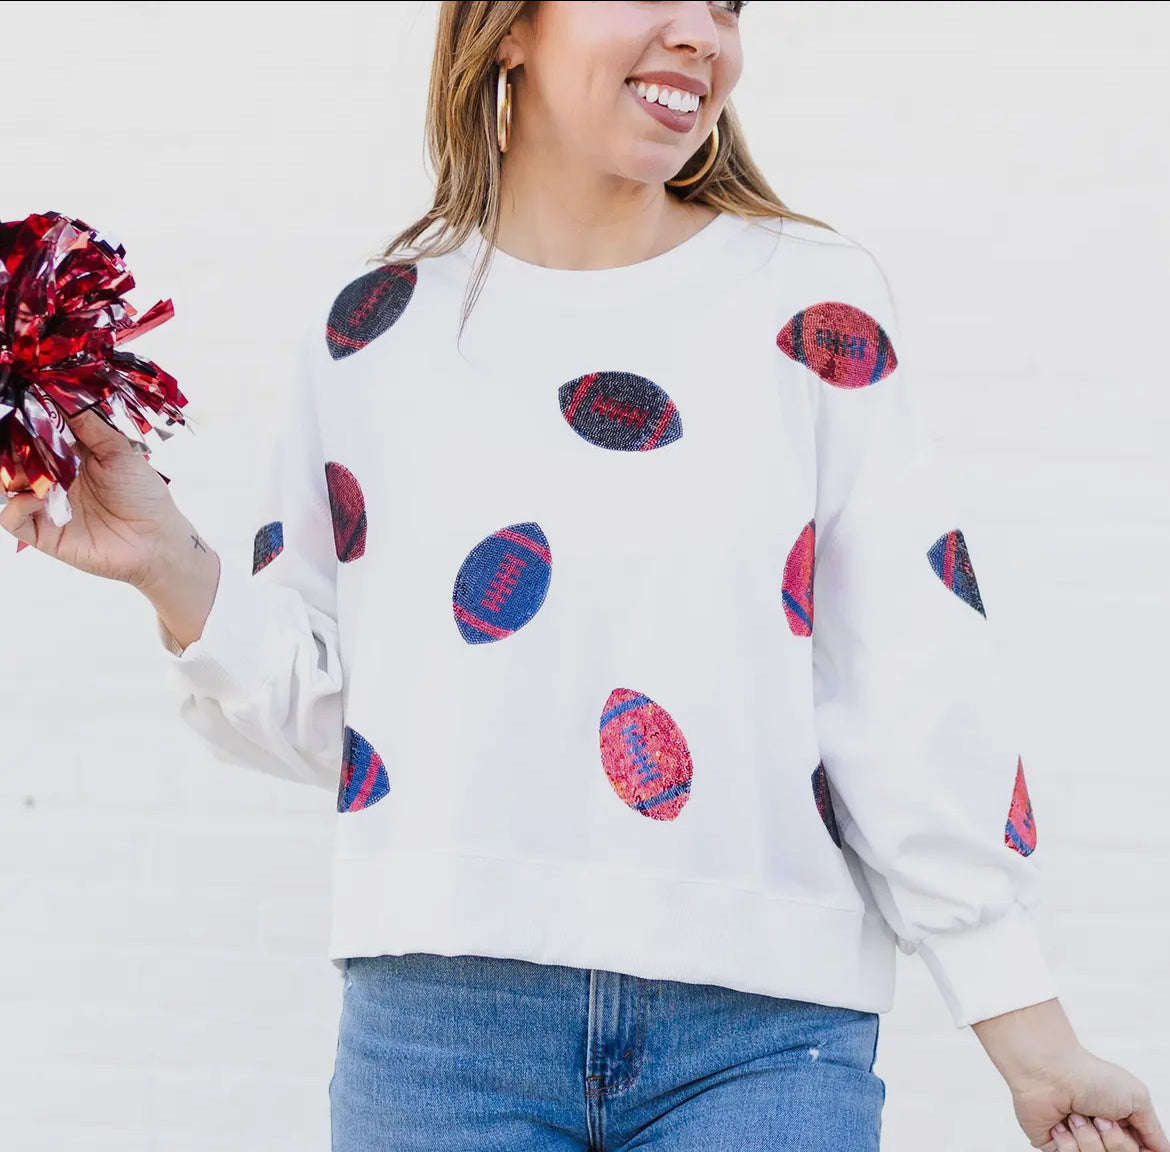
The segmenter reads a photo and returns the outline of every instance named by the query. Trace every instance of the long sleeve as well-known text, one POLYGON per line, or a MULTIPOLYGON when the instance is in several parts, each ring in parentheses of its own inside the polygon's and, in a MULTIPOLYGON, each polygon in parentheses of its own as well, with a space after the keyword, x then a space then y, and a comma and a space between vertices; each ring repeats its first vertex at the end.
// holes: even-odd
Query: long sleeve
POLYGON ((224 559, 214 600, 201 636, 182 650, 159 620, 165 660, 180 697, 180 716, 202 737, 221 760, 278 776, 335 790, 338 786, 343 748, 342 685, 336 602, 337 559, 312 377, 315 350, 305 338, 295 379, 283 406, 282 426, 273 464, 264 482, 250 572, 239 571, 224 559))
POLYGON ((815 375, 818 467, 813 646, 815 714, 822 761, 833 795, 842 838, 853 851, 876 904, 904 953, 922 955, 958 1027, 1057 996, 1033 914, 1040 900, 1040 876, 1033 856, 1036 829, 992 639, 951 479, 930 441, 898 358, 901 340, 886 280, 867 253, 852 248, 850 285, 839 301, 811 301, 797 323, 798 351, 815 375))

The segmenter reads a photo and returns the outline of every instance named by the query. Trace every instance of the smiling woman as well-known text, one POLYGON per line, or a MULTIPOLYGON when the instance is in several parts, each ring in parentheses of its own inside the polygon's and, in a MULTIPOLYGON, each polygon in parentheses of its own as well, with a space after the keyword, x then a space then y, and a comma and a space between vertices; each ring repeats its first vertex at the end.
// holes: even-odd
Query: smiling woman
POLYGON ((783 205, 752 162, 729 100, 743 69, 742 5, 686 0, 443 3, 429 87, 428 142, 437 180, 432 208, 328 292, 290 388, 278 465, 260 504, 250 572, 222 565, 126 439, 90 412, 70 423, 85 449, 68 526, 55 528, 34 493, 15 496, 0 518, 13 535, 76 567, 135 584, 155 609, 182 716, 224 760, 325 789, 337 815, 329 954, 345 978, 331 1099, 334 1152, 620 1152, 625 1148, 876 1152, 886 1087, 874 1071, 880 1015, 892 1007, 897 950, 922 956, 957 1027, 972 1027, 1010 1088, 1017 1117, 1032 1146, 1070 1152, 1170 1152, 1143 1084, 1081 1048, 1062 1009, 1036 921, 1038 824, 998 676, 978 553, 907 381, 902 336, 886 279, 863 247, 783 205))
POLYGON ((753 162, 729 96, 742 72, 740 17, 746 3, 663 3, 659 0, 539 4, 518 0, 484 1, 442 4, 428 96, 427 141, 436 176, 433 207, 389 241, 382 258, 389 261, 442 256, 481 236, 486 241, 468 286, 467 309, 475 301, 494 253, 500 249, 542 265, 583 270, 642 259, 667 249, 720 213, 826 226, 812 217, 788 209, 753 162), (529 225, 554 200, 558 217, 566 204, 579 204, 589 217, 589 231, 569 250, 559 249, 565 230, 555 225, 540 238, 529 225), (622 184, 628 212, 656 187, 655 229, 630 243, 621 218, 609 219, 606 207, 622 184), (583 179, 611 185, 604 194, 576 188, 567 202, 559 185, 583 179))

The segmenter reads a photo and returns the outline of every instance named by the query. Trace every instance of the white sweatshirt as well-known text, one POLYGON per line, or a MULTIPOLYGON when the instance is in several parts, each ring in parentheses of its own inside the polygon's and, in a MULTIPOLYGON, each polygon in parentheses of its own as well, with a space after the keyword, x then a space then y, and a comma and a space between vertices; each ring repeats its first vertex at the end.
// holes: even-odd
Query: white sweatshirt
POLYGON ((183 716, 221 759, 327 789, 338 797, 330 958, 422 951, 600 968, 884 1013, 893 1003, 896 946, 925 959, 958 1027, 1058 995, 1032 915, 1039 901, 1034 822, 978 586, 945 469, 931 446, 898 359, 901 343, 887 284, 870 255, 849 240, 816 226, 720 216, 672 251, 630 266, 586 271, 539 268, 498 251, 460 341, 457 332, 479 239, 446 256, 359 274, 309 335, 249 573, 225 567, 202 636, 182 651, 159 623, 183 716))

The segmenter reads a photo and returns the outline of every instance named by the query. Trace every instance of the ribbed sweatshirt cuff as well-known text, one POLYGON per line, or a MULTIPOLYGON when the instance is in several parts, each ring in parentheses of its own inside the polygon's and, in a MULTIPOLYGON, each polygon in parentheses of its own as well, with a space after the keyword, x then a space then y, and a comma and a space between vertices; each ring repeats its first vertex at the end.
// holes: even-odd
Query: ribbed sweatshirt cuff
POLYGON ((1009 913, 996 921, 958 932, 937 934, 922 941, 917 948, 937 984, 958 1028, 1057 997, 1058 991, 1041 942, 1037 922, 1029 910, 1017 904, 1009 913))
POLYGON ((270 677, 274 663, 274 646, 280 646, 279 629, 275 619, 271 591, 257 584, 251 576, 240 573, 225 564, 221 568, 218 587, 200 637, 182 650, 161 619, 157 618, 159 634, 166 652, 163 659, 192 686, 204 694, 215 697, 227 692, 247 698, 270 677))

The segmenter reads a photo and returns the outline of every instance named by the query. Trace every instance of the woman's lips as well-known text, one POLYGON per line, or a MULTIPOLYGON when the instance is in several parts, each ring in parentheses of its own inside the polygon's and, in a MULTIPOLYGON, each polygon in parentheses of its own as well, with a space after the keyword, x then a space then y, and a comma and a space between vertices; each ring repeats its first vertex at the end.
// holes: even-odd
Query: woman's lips
POLYGON ((698 112, 682 112, 670 109, 655 102, 651 102, 638 95, 635 89, 628 82, 625 87, 629 95, 646 113, 673 130, 680 133, 689 132, 695 125, 698 112))

